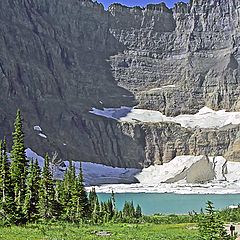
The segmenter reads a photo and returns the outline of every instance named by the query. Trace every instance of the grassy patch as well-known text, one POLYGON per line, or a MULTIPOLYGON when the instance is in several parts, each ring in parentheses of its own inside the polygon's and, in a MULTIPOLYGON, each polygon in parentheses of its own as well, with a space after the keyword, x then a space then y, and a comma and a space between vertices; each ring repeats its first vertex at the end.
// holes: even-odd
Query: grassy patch
POLYGON ((173 224, 163 225, 147 223, 143 224, 110 224, 95 226, 86 225, 84 226, 81 225, 79 226, 71 224, 61 223, 62 224, 57 224, 33 224, 22 227, 13 226, 11 227, 0 227, 0 239, 3 240, 72 240, 76 240, 83 239, 81 240, 110 239, 116 240, 121 239, 132 240, 147 239, 152 240, 156 239, 169 240, 181 239, 186 240, 197 240, 197 232, 192 224, 173 224), (106 237, 102 236, 98 236, 95 234, 102 231, 110 232, 113 235, 106 237))

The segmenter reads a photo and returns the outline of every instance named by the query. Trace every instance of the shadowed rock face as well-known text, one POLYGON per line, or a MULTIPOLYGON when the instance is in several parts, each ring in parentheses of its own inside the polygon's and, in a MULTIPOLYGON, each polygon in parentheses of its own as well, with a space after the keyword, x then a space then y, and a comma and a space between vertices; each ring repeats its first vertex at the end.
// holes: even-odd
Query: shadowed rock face
POLYGON ((1 96, 0 117, 1 135, 11 134, 15 112, 18 107, 22 110, 25 121, 26 145, 42 154, 46 151, 59 151, 65 158, 97 160, 96 153, 90 153, 91 144, 88 140, 88 134, 80 135, 83 118, 92 106, 101 106, 100 102, 108 106, 135 105, 133 95, 126 90, 118 86, 113 77, 107 59, 112 55, 123 50, 124 46, 115 39, 109 31, 109 17, 101 5, 89 1, 65 0, 42 1, 22 0, 7 0, 0 3, 0 30, 1 34, 0 41, 1 50, 0 57, 0 80, 1 96), (47 135, 47 139, 39 137, 33 129, 33 125, 40 125, 43 131, 47 135))
POLYGON ((163 4, 149 5, 145 8, 129 8, 114 3, 106 12, 101 4, 86 0, 5 0, 0 2, 0 86, 1 90, 0 101, 0 136, 7 135, 9 141, 16 109, 19 108, 23 111, 26 136, 26 145, 39 153, 58 151, 63 159, 83 160, 125 167, 142 167, 150 164, 170 161, 175 155, 188 154, 224 154, 235 139, 239 126, 232 126, 219 130, 198 130, 181 128, 178 124, 146 124, 120 123, 88 114, 91 107, 115 107, 123 105, 132 106, 138 103, 138 107, 159 110, 168 115, 176 115, 180 113, 194 113, 205 105, 214 109, 239 110, 239 28, 240 0, 218 0, 192 1, 188 4, 178 3, 173 9, 169 9, 163 4), (47 138, 40 137, 32 128, 39 124, 47 138))

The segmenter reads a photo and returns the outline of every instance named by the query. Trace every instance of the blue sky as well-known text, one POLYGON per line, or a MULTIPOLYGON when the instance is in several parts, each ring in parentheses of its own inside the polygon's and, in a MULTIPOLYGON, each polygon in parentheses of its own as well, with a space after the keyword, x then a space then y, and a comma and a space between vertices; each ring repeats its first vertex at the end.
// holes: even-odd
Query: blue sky
POLYGON ((146 6, 148 4, 152 3, 156 3, 165 2, 168 7, 172 7, 174 4, 174 3, 182 1, 183 2, 188 2, 188 0, 98 0, 98 2, 103 3, 106 9, 110 4, 115 3, 120 3, 124 5, 131 6, 146 6))

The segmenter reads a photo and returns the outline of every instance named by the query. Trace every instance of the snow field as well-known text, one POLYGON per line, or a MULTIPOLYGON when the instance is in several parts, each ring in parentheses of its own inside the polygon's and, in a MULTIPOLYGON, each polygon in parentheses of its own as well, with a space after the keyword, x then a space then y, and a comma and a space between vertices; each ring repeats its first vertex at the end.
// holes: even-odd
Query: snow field
POLYGON ((100 116, 120 121, 133 122, 137 121, 142 122, 149 122, 153 123, 164 122, 172 122, 181 124, 182 127, 191 128, 220 128, 226 126, 230 124, 240 124, 240 112, 226 112, 225 110, 215 111, 207 107, 203 107, 199 112, 193 115, 188 114, 180 115, 173 117, 168 117, 164 115, 158 111, 139 109, 127 107, 123 107, 119 108, 105 108, 102 110, 94 108, 89 112, 91 113, 100 116))

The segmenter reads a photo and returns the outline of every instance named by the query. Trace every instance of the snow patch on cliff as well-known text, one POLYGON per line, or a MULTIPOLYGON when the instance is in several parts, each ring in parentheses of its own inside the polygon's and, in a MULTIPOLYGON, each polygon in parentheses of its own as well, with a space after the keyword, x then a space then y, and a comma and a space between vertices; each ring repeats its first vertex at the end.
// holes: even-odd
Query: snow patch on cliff
POLYGON ((168 117, 164 115, 160 112, 151 110, 139 109, 127 107, 122 107, 120 108, 104 108, 103 110, 94 108, 93 107, 90 113, 108 118, 114 119, 119 121, 134 122, 138 121, 139 122, 149 122, 153 123, 164 122, 172 122, 181 124, 182 127, 191 128, 220 128, 230 124, 240 124, 240 112, 226 112, 225 110, 215 111, 207 107, 203 107, 199 112, 193 115, 189 114, 179 115, 175 117, 168 117))
POLYGON ((45 134, 41 133, 38 134, 38 135, 43 138, 47 139, 47 136, 45 134))
POLYGON ((38 126, 35 126, 33 127, 35 131, 39 131, 42 132, 42 131, 41 127, 37 125, 38 126))

